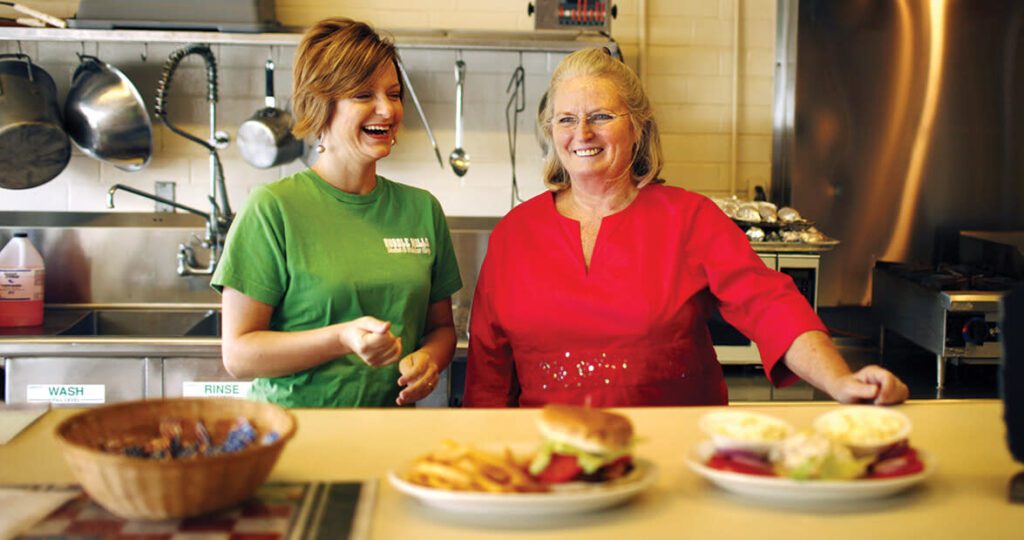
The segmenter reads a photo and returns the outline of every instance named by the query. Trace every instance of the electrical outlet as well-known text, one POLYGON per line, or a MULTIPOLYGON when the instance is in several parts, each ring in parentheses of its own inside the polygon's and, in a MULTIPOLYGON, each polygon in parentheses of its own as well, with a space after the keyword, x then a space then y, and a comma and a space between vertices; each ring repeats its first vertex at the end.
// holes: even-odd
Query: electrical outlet
MULTIPOLYGON (((171 181, 156 181, 154 193, 158 196, 172 201, 176 201, 175 197, 176 189, 176 183, 171 181)), ((156 202, 155 207, 155 212, 160 213, 174 213, 176 209, 172 206, 164 203, 156 202)))

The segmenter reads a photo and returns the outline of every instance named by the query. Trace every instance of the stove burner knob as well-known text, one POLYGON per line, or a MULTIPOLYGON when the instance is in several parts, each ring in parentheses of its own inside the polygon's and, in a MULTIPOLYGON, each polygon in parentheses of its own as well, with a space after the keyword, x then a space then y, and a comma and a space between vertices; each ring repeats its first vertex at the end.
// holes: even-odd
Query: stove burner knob
POLYGON ((966 320, 962 328, 962 335, 966 343, 978 345, 983 345, 988 338, 992 335, 987 323, 983 317, 976 317, 966 320))

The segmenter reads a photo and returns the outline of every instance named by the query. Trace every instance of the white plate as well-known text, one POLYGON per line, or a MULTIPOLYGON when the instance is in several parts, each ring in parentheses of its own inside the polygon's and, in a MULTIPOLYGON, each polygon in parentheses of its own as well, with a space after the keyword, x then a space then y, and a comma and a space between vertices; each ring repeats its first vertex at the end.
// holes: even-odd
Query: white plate
POLYGON ((926 453, 918 451, 918 455, 925 467, 920 473, 893 478, 852 480, 801 480, 753 475, 715 469, 704 465, 715 449, 710 441, 704 441, 693 448, 687 457, 687 462, 692 470, 722 488, 738 494, 771 502, 814 503, 833 501, 853 501, 874 499, 892 495, 918 484, 933 473, 937 465, 934 459, 926 453))
POLYGON ((388 479, 397 490, 414 498, 425 505, 443 510, 462 514, 516 516, 555 516, 592 511, 616 505, 625 501, 652 485, 657 479, 658 467, 648 460, 638 459, 634 461, 635 467, 627 476, 606 484, 575 482, 561 486, 551 492, 533 493, 495 493, 452 491, 430 488, 407 482, 394 470, 389 472, 388 479))

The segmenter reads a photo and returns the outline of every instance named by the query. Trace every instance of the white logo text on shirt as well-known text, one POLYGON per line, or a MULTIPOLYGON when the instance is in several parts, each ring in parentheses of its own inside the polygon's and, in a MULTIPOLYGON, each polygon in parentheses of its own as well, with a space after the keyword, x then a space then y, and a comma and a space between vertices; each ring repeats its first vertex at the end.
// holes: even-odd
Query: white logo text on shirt
POLYGON ((419 238, 384 238, 383 241, 388 254, 394 254, 405 253, 412 254, 431 254, 430 242, 427 237, 421 237, 419 238))

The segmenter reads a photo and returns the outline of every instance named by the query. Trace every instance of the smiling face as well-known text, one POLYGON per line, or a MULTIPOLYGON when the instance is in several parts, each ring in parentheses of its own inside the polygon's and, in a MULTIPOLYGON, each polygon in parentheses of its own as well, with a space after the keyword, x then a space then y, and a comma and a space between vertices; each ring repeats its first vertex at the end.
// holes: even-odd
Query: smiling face
POLYGON ((401 97, 401 88, 394 64, 388 62, 377 70, 367 84, 349 97, 337 100, 324 145, 327 153, 336 158, 361 162, 374 162, 389 155, 404 113, 401 97))
POLYGON ((637 138, 628 114, 628 109, 614 84, 605 78, 586 76, 578 76, 566 80, 557 87, 552 100, 552 138, 559 161, 573 182, 586 181, 608 182, 629 179, 633 148, 637 138))

